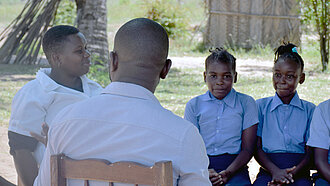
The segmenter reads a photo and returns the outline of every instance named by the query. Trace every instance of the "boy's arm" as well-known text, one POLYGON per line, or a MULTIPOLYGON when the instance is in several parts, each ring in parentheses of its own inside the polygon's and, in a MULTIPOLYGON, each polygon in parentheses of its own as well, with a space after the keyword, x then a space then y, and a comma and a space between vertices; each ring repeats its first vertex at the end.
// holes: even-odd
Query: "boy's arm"
POLYGON ((20 150, 15 150, 14 153, 13 157, 16 169, 18 176, 22 182, 24 186, 32 186, 34 181, 37 176, 38 172, 38 166, 36 161, 34 157, 33 156, 32 152, 26 149, 18 149, 20 150))
POLYGON ((9 145, 10 149, 10 153, 13 157, 16 169, 18 176, 24 185, 28 186, 33 184, 33 182, 37 174, 38 170, 38 166, 36 161, 33 155, 33 152, 36 147, 38 142, 34 138, 9 131, 8 134, 9 145))
POLYGON ((255 147, 256 142, 256 138, 257 124, 254 125, 244 130, 243 131, 242 136, 241 151, 234 161, 229 165, 227 169, 221 172, 220 171, 221 178, 222 176, 223 183, 227 183, 232 175, 249 162, 252 157, 255 147))
POLYGON ((330 181, 330 164, 328 162, 328 150, 320 148, 315 147, 314 153, 315 157, 315 164, 318 171, 329 183, 330 181))
POLYGON ((262 147, 262 141, 261 137, 258 136, 257 139, 257 148, 256 155, 255 157, 258 163, 265 169, 271 173, 272 177, 272 182, 275 183, 293 183, 294 181, 292 177, 292 176, 293 175, 288 172, 291 171, 295 168, 281 169, 279 168, 271 161, 263 150, 262 147))

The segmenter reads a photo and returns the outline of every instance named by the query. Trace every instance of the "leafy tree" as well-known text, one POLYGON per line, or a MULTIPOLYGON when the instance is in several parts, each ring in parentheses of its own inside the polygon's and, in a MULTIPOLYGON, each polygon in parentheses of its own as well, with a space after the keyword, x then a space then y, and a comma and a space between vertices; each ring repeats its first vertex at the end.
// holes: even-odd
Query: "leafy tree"
POLYGON ((329 53, 330 31, 330 1, 328 0, 300 0, 303 22, 307 24, 313 23, 319 36, 320 51, 322 64, 322 70, 323 72, 327 70, 329 61, 329 53))

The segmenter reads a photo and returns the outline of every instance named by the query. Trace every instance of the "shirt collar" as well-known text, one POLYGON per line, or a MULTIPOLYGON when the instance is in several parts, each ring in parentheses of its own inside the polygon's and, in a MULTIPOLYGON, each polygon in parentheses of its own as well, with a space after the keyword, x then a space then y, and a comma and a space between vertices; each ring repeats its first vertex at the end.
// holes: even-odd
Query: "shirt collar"
POLYGON ((201 99, 204 101, 222 101, 227 105, 233 108, 234 108, 236 100, 236 92, 234 88, 232 88, 230 92, 221 100, 219 100, 213 96, 209 90, 204 94, 202 95, 201 99))
MULTIPOLYGON (((301 102, 297 92, 296 92, 294 96, 288 105, 294 106, 300 108, 302 110, 304 110, 303 106, 301 102)), ((271 111, 275 110, 278 106, 283 105, 284 105, 282 101, 277 94, 276 92, 275 95, 272 100, 271 107, 271 111)))
MULTIPOLYGON (((44 89, 46 90, 44 91, 52 91, 60 87, 64 87, 63 86, 57 83, 52 79, 49 76, 51 72, 51 68, 43 68, 39 69, 36 75, 36 78, 44 89)), ((83 88, 84 93, 88 93, 90 92, 89 87, 87 84, 91 81, 84 75, 80 77, 82 82, 83 88)), ((66 86, 65 88, 67 88, 66 86)), ((74 91, 76 91, 75 89, 74 91)))
POLYGON ((139 85, 131 83, 121 82, 111 82, 102 92, 102 94, 111 94, 123 96, 136 98, 140 99, 151 100, 151 101, 159 103, 158 99, 156 98, 152 92, 145 88, 139 85))
POLYGON ((59 87, 60 85, 55 82, 54 80, 49 77, 50 71, 51 73, 51 68, 43 68, 39 69, 39 70, 36 75, 36 78, 44 89, 47 91, 52 91, 59 87))

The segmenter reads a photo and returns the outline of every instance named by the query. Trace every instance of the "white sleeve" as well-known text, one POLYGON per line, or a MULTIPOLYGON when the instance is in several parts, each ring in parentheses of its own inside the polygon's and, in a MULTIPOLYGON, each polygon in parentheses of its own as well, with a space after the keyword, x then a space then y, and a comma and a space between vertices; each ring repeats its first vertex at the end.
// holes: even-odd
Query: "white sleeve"
POLYGON ((180 153, 179 166, 179 176, 178 185, 181 186, 211 186, 211 182, 209 181, 209 177, 208 168, 209 162, 204 143, 196 127, 191 126, 187 132, 184 138, 182 146, 183 147, 180 153))
POLYGON ((29 90, 25 89, 21 89, 15 96, 12 102, 12 107, 8 130, 14 132, 18 133, 23 135, 30 136, 29 132, 41 133, 41 126, 45 119, 47 112, 45 107, 47 100, 44 100, 44 96, 36 94, 37 91, 29 90))

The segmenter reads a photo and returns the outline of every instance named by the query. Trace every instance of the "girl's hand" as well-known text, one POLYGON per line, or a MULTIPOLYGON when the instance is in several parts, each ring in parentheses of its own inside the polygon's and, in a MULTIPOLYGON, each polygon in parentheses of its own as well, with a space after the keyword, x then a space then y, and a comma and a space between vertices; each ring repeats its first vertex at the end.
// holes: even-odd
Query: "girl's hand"
POLYGON ((229 180, 231 176, 231 175, 230 171, 224 170, 219 173, 220 179, 220 185, 225 185, 229 180))
POLYGON ((272 174, 272 181, 268 183, 272 185, 276 184, 275 185, 281 184, 279 185, 292 183, 294 182, 293 177, 292 171, 294 171, 296 167, 294 166, 295 167, 284 169, 280 169, 272 174))
POLYGON ((269 182, 268 182, 267 186, 282 186, 283 184, 273 182, 273 181, 269 182))
POLYGON ((213 186, 221 185, 220 184, 220 175, 213 169, 209 169, 209 178, 213 186))

